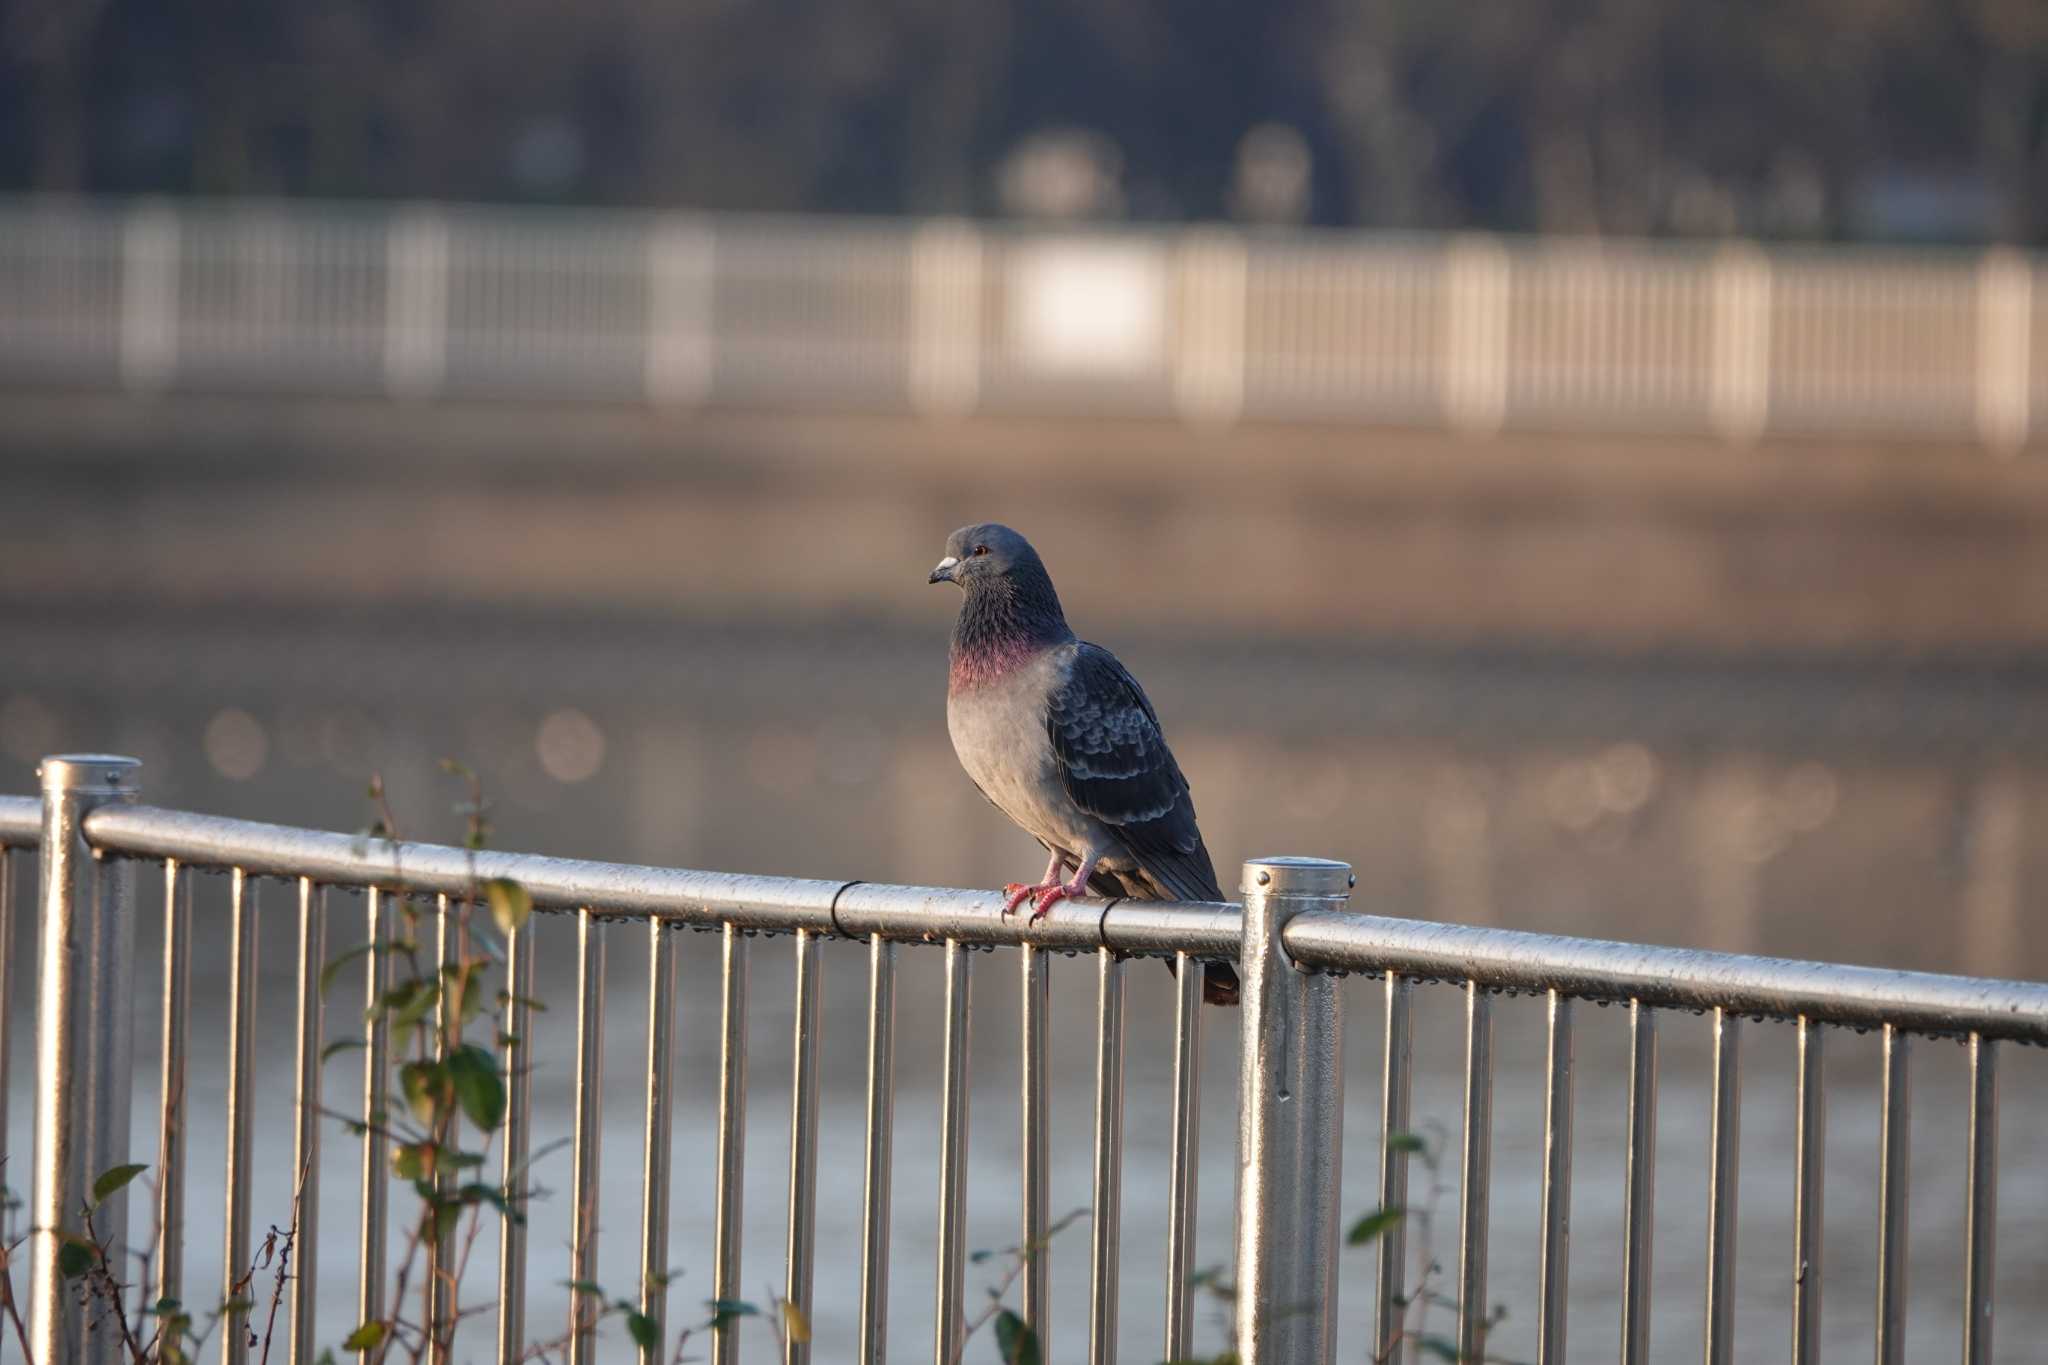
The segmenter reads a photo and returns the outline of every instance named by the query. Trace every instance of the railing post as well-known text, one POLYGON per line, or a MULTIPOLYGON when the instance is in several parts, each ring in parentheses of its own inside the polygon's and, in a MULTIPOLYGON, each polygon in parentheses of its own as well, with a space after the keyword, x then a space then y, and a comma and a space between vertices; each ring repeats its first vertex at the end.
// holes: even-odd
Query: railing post
POLYGON ((1333 1359, 1342 1117, 1341 1020, 1336 979, 1295 970, 1280 942, 1286 923, 1304 909, 1343 908, 1352 882, 1349 864, 1305 857, 1247 860, 1243 870, 1242 1014, 1237 1221, 1238 1308, 1237 1343, 1240 1365, 1325 1365, 1333 1359))
MULTIPOLYGON (((97 806, 136 799, 138 761, 122 757, 77 755, 46 758, 40 766, 43 799, 34 1170, 31 1211, 30 1350, 38 1365, 110 1365, 120 1357, 120 1341, 111 1325, 88 1336, 87 1321, 105 1312, 68 1285, 58 1269, 63 1233, 83 1233, 82 1211, 97 1175, 128 1159, 132 1053, 133 953, 132 879, 125 861, 97 859, 83 839, 83 817, 97 806)), ((116 1193, 95 1216, 95 1232, 115 1257, 126 1255, 126 1195, 116 1193)))

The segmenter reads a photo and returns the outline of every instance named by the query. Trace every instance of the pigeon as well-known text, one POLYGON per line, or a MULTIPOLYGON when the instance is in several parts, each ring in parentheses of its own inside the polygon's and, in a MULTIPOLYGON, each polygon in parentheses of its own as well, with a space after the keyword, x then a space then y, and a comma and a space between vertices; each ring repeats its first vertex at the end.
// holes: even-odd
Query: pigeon
MULTIPOLYGON (((1030 898, 1034 922, 1061 899, 1091 892, 1140 900, 1222 901, 1223 897, 1197 822, 1189 787, 1163 736, 1155 711, 1138 683, 1111 652, 1074 636, 1050 577, 1030 543, 1015 530, 991 522, 954 531, 928 582, 959 585, 964 596, 951 640, 947 712, 950 735, 960 763, 983 796, 1044 847, 1051 857, 1041 882, 1006 885, 1006 916, 1030 898)), ((1210 1003, 1236 1003, 1239 979, 1229 963, 1209 963, 1203 995, 1210 1003)))

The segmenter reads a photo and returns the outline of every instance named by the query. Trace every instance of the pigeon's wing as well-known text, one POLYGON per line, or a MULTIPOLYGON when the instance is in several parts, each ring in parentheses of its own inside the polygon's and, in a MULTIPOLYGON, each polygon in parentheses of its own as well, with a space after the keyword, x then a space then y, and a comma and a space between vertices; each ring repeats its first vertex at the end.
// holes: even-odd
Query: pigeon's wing
POLYGON ((1222 900, 1212 863, 1199 831, 1188 785, 1165 742, 1152 706, 1135 680, 1111 653, 1092 644, 1080 643, 1065 680, 1050 691, 1046 720, 1059 775, 1068 795, 1084 811, 1114 829, 1130 855, 1165 897, 1189 900, 1222 900))

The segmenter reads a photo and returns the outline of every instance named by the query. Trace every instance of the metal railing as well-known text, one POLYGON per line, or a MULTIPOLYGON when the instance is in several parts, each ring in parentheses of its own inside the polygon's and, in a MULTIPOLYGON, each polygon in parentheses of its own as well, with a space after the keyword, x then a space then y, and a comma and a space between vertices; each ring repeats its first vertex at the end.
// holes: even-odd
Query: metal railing
POLYGON ((1191 419, 1416 423, 1487 433, 1504 426, 1708 432, 1744 442, 1766 432, 1907 435, 2019 448, 2037 432, 2048 397, 2048 295, 2037 259, 2010 249, 1969 252, 1321 232, 1245 232, 1222 227, 1029 229, 998 224, 262 201, 97 202, 0 200, 0 383, 418 397, 465 395, 960 413, 1115 412, 1191 419))
MULTIPOLYGON (((1969 1075, 1961 1357, 1969 1365, 1991 1361, 1998 1046, 2048 1043, 2048 986, 1672 949, 1364 916, 1348 910, 1348 866, 1310 858, 1246 862, 1243 905, 1065 902, 1036 924, 1004 916, 994 893, 710 873, 406 844, 141 807, 134 760, 80 755, 44 761, 42 799, 0 798, 0 935, 9 932, 10 849, 40 849, 40 966, 30 1300, 33 1349, 39 1364, 115 1358, 57 1272, 57 1249, 97 1171, 127 1159, 128 999, 133 985, 134 865, 164 868, 163 1102, 157 1291, 175 1297, 186 1230, 178 1105, 188 1053, 180 1019, 190 961, 189 872, 230 872, 226 1266, 247 1257, 254 883, 281 878, 297 888, 296 1154, 299 1171, 317 1170, 322 932, 327 888, 363 889, 370 923, 364 987, 373 1004, 387 983, 384 937, 393 896, 436 897, 440 925, 482 877, 517 880, 538 909, 575 916, 578 993, 571 1241, 579 1279, 595 1273, 588 1225, 600 1179, 604 925, 637 921, 651 934, 640 1309, 665 1321, 676 926, 716 931, 723 954, 713 1296, 738 1295, 750 957, 761 934, 793 936, 797 972, 784 1292, 799 1309, 811 1305, 818 1164, 819 942, 832 936, 868 946, 868 1068, 858 1341, 820 1346, 821 1358, 885 1358, 897 946, 943 944, 945 972, 934 1360, 958 1361, 965 1326, 963 1212, 969 1131, 970 949, 1014 949, 1021 973, 1022 1147, 1023 1319, 1047 1323, 1047 953, 1092 954, 1098 994, 1089 1360, 1111 1361, 1117 1337, 1125 960, 1164 955, 1176 964, 1165 1357, 1183 1358, 1190 1336, 1202 960, 1236 958, 1242 979, 1235 1346, 1246 1365, 1333 1360, 1342 1112, 1340 974, 1364 973, 1383 981, 1385 1018, 1378 1193, 1382 1210, 1407 1207, 1413 986, 1438 980, 1462 985, 1466 1005, 1456 1349, 1475 1361, 1485 1352, 1495 994, 1537 992, 1548 1003, 1537 1359, 1564 1360, 1570 1231, 1575 1003, 1624 1003, 1631 1033, 1620 1359, 1647 1362, 1659 1012, 1708 1012, 1713 1036, 1705 1360, 1731 1360, 1741 1017, 1795 1021, 1798 1045, 1792 1360, 1817 1360, 1821 1267, 1822 1038, 1830 1025, 1882 1030, 1877 1359, 1903 1361, 1909 1038, 1936 1034, 1966 1039, 1969 1075)), ((361 1317, 383 1314, 386 1140, 373 1125, 362 1132, 361 1317)), ((1408 1262, 1398 1219, 1379 1243, 1373 1359, 1402 1360, 1408 1262)), ((502 1359, 525 1345, 526 1238, 507 1222, 497 1278, 502 1359)), ((523 1198, 532 1094, 514 1068, 503 1155, 507 1196, 523 1198)), ((511 934, 506 1031, 525 1037, 537 919, 511 934)), ((380 1112, 392 1057, 374 1010, 363 1032, 365 1113, 380 1112)), ((308 1258, 290 1295, 291 1359, 310 1361, 314 1340, 308 1258)), ((310 1247, 323 1203, 317 1182, 304 1182, 296 1215, 310 1247)), ((715 1331, 712 1359, 736 1360, 736 1332, 715 1331)), ((121 1243, 123 1211, 114 1200, 99 1231, 121 1243)), ((571 1335, 570 1359, 593 1359, 589 1338, 571 1335)), ((226 1334, 223 1361, 245 1359, 239 1334, 226 1334)), ((786 1360, 809 1360, 809 1343, 790 1340, 786 1360)))

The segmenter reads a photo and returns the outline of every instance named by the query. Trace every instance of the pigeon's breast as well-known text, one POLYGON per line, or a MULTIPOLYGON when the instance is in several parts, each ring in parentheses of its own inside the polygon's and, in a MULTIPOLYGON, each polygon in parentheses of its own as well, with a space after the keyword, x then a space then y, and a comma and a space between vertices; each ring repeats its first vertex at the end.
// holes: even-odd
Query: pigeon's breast
POLYGON ((1063 651, 1055 649, 1017 670, 981 685, 953 689, 948 698, 948 727, 959 761, 980 790, 1015 823, 1043 842, 1075 853, 1098 843, 1094 820, 1073 803, 1061 778, 1046 725, 1044 699, 1054 684, 1063 651))

